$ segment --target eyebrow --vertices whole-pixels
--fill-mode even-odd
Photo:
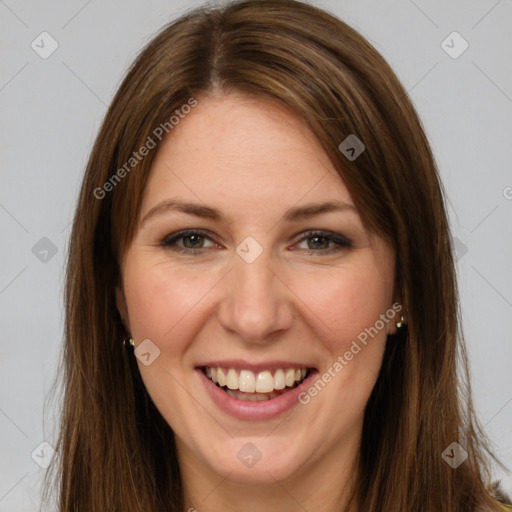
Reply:
[[[152,219],[173,211],[180,212],[198,217],[219,221],[225,220],[221,211],[213,207],[208,206],[182,200],[170,199],[161,202],[151,208],[141,221],[140,226]],[[283,219],[288,222],[294,222],[306,219],[326,213],[352,211],[357,213],[355,206],[344,202],[334,201],[329,201],[322,203],[313,203],[302,206],[292,208],[284,214]]]

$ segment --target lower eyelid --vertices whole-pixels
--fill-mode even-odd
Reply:
[[[344,243],[339,243],[330,239],[331,243],[330,247],[319,249],[302,248],[301,250],[305,251],[311,254],[317,253],[318,254],[327,254],[332,252],[344,250],[349,249],[352,247],[350,244]]]

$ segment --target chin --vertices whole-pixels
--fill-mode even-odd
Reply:
[[[242,484],[274,484],[278,481],[285,480],[300,470],[302,465],[301,460],[295,450],[283,451],[282,442],[277,439],[272,440],[268,439],[252,440],[234,437],[220,453],[215,454],[213,461],[211,452],[205,457],[212,466],[213,470],[220,475],[225,476],[227,480]]]

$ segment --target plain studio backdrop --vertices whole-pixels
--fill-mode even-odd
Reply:
[[[0,349],[0,512],[33,512],[39,509],[39,487],[55,441],[55,410],[42,407],[54,378],[62,343],[63,312],[62,295],[66,249],[77,192],[91,146],[110,101],[134,57],[162,26],[199,2],[169,0],[101,2],[97,0],[45,1],[0,0],[0,31],[3,51],[0,65],[1,153],[0,221],[2,229],[0,287],[1,334]],[[476,408],[498,454],[512,468],[512,71],[510,53],[512,46],[512,0],[384,0],[323,0],[315,4],[329,10],[363,34],[387,59],[409,92],[431,142],[447,193],[450,217],[457,254],[464,327],[468,343]],[[507,492],[512,492],[511,476],[496,472]]]

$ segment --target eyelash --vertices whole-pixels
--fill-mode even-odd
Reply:
[[[326,231],[312,230],[304,233],[304,236],[296,243],[299,243],[314,238],[325,238],[336,245],[325,250],[303,249],[309,254],[315,254],[319,253],[326,254],[330,254],[345,249],[349,249],[353,247],[352,243],[347,237]],[[200,248],[194,249],[181,247],[176,244],[178,240],[197,235],[208,239],[215,243],[205,231],[191,229],[182,231],[167,236],[158,244],[163,247],[182,254],[188,254],[196,256],[201,255],[206,248]]]

